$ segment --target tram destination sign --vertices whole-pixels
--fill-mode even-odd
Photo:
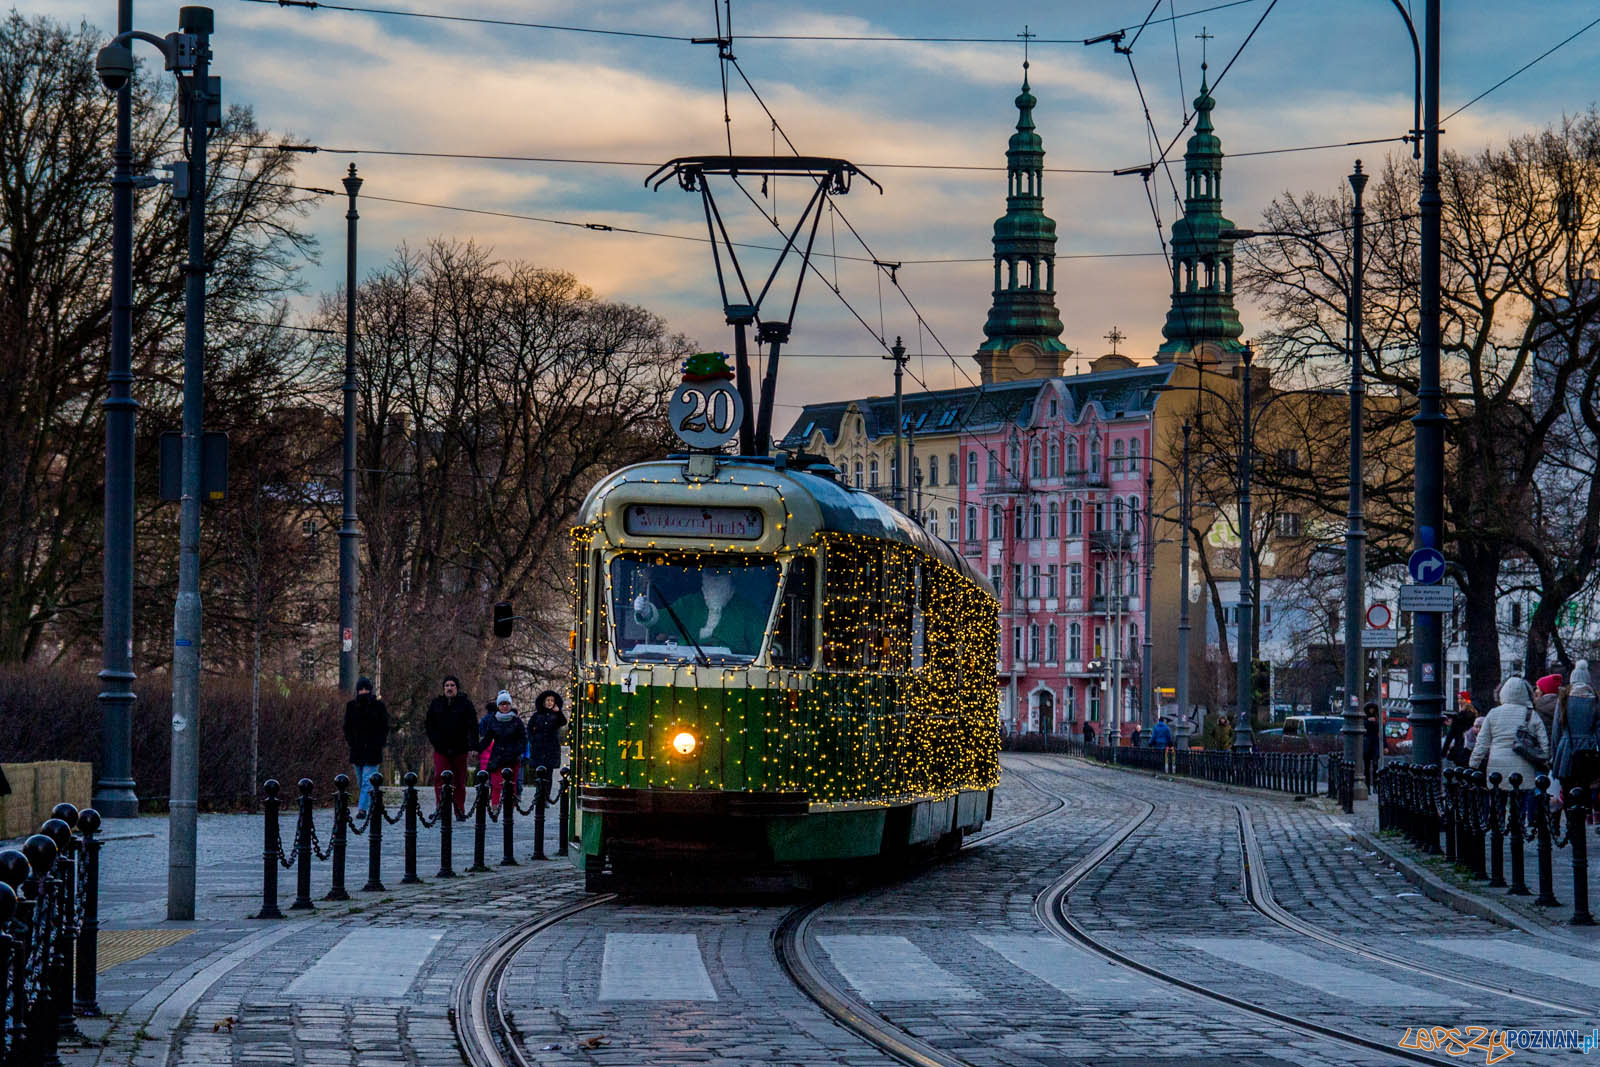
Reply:
[[[723,540],[758,540],[764,531],[764,515],[759,509],[732,507],[706,507],[671,505],[629,505],[624,514],[624,529],[627,534],[639,536],[678,537]]]

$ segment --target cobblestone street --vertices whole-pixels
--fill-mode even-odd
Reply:
[[[496,986],[515,1049],[528,1064],[874,1064],[898,1062],[869,1031],[898,1033],[942,1062],[1037,1067],[1073,1064],[1321,1064],[1393,1062],[1408,1027],[1597,1027],[1600,945],[1550,923],[1536,933],[1470,915],[1421,893],[1327,801],[1213,787],[1054,756],[1010,755],[990,823],[956,857],[823,901],[798,928],[799,945],[869,1033],[811,997],[775,949],[795,902],[769,899],[698,904],[608,901],[553,922],[515,947]],[[499,939],[554,908],[586,899],[575,868],[559,859],[437,880],[436,835],[422,834],[421,885],[399,885],[399,834],[386,847],[386,891],[328,904],[319,864],[315,911],[268,923],[247,918],[259,905],[259,820],[212,815],[203,820],[202,916],[190,925],[162,922],[164,838],[118,824],[105,847],[105,939],[151,930],[153,949],[110,966],[100,978],[105,1020],[81,1020],[84,1031],[105,1044],[69,1050],[68,1065],[445,1065],[466,1059],[451,1008],[458,986]],[[1285,912],[1327,934],[1326,942],[1281,925],[1250,903],[1246,849],[1259,850],[1253,884]],[[1070,937],[1043,922],[1043,901],[1066,878],[1060,916],[1082,936]],[[1549,1061],[1563,1054],[1516,1051],[1517,1061]]]

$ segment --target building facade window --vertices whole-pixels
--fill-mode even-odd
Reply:
[[[1024,576],[1023,565],[1019,563],[1012,563],[1012,578],[1013,594],[1016,599],[1020,600],[1025,597]]]
[[[1024,629],[1020,626],[1013,626],[1013,663],[1020,663],[1024,661]]]
[[[1031,564],[1030,569],[1029,594],[1031,598],[1038,599],[1041,595],[1041,567],[1037,564]]]
[[[1035,441],[1030,447],[1030,466],[1029,471],[1031,477],[1037,479],[1043,476],[1042,454],[1040,445]]]
[[[966,510],[966,540],[974,543],[978,541],[978,510],[976,506],[969,505]]]
[[[1081,536],[1083,531],[1083,501],[1075,499],[1069,502],[1068,519],[1068,536],[1073,537]]]
[[[1002,565],[997,563],[991,565],[989,578],[991,585],[994,590],[997,597],[1003,595],[1002,572]]]
[[[1111,465],[1111,473],[1120,474],[1124,472],[1124,463],[1125,445],[1123,440],[1119,439],[1112,442]]]
[[[953,452],[948,456],[948,470],[947,483],[952,486],[956,485],[958,481],[958,458],[957,453]]]
[[[1039,624],[1029,624],[1029,644],[1028,649],[1030,663],[1039,663],[1041,656],[1041,634]]]
[[[1042,533],[1041,524],[1041,505],[1037,502],[1033,502],[1029,508],[1029,537],[1036,540],[1040,538]]]
[[[1047,477],[1056,478],[1060,473],[1060,455],[1058,442],[1053,439],[1047,445]]]
[[[967,459],[966,463],[967,471],[967,484],[974,486],[978,483],[978,455],[976,451],[967,452]]]
[[[1128,444],[1128,451],[1129,459],[1128,468],[1130,473],[1138,473],[1140,469],[1141,449],[1141,445],[1139,439],[1131,439]]]
[[[1068,633],[1068,661],[1077,662],[1081,660],[1082,646],[1082,640],[1081,625],[1076,622],[1069,624]]]
[[[1003,517],[1002,510],[999,504],[991,504],[990,509],[990,523],[989,540],[997,542],[1003,540]]]
[[[1090,439],[1087,469],[1092,474],[1102,474],[1102,448],[1100,439],[1097,435]]]
[[[938,457],[931,457],[928,466],[928,484],[930,487],[939,485],[939,471],[940,465],[938,461]],[[920,459],[913,467],[914,472],[918,470],[920,463]]]
[[[1059,638],[1057,624],[1053,622],[1047,625],[1046,636],[1046,651],[1045,658],[1047,662],[1054,663],[1058,662],[1059,656]]]
[[[1060,513],[1059,502],[1052,501],[1048,504],[1047,513],[1046,536],[1053,540],[1060,536]]]
[[[1046,596],[1053,599],[1058,597],[1058,587],[1059,569],[1057,564],[1051,564],[1047,566],[1046,579]]]
[[[1070,563],[1068,567],[1068,596],[1073,598],[1082,597],[1082,563]]]
[[[1026,537],[1026,514],[1024,508],[1019,501],[1013,508],[1013,537],[1019,541]]]
[[[863,488],[863,464],[859,459],[854,462],[853,477],[854,488],[859,489]]]
[[[987,481],[994,482],[998,480],[1000,476],[998,455],[991,450],[988,454],[988,466]]]
[[[878,488],[879,482],[879,466],[878,461],[874,456],[869,463],[869,488],[874,489]]]
[[[957,510],[953,507],[947,509],[946,513],[947,531],[947,539],[952,542],[958,541],[959,537],[957,514]]]

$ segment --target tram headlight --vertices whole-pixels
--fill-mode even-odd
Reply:
[[[690,731],[680,731],[672,738],[672,746],[679,755],[686,756],[693,754],[697,746],[697,738]]]

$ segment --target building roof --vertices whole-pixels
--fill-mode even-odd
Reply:
[[[906,394],[902,404],[907,426],[920,437],[991,432],[1009,424],[1024,428],[1035,420],[1035,403],[1046,386],[1054,382],[1067,402],[1066,419],[1078,423],[1092,404],[1105,418],[1145,415],[1154,409],[1158,394],[1152,388],[1165,383],[1174,371],[1171,365],[1146,365],[1058,378],[1045,378]],[[814,431],[821,431],[825,444],[836,444],[845,414],[853,408],[861,413],[867,438],[872,441],[895,433],[895,402],[892,396],[876,396],[806,405],[778,446],[788,450],[803,448]]]

